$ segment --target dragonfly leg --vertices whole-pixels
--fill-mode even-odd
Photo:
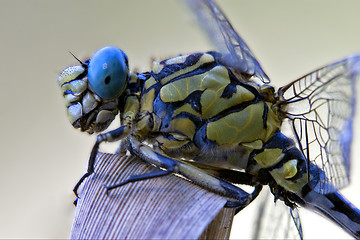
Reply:
[[[128,143],[127,139],[122,139],[117,150],[116,149],[115,154],[123,155],[126,154]]]
[[[247,206],[258,196],[262,189],[263,185],[259,185],[261,184],[257,185],[256,184],[254,191],[243,199],[239,201],[232,201],[234,202],[228,201],[227,204],[224,206],[229,207],[231,207],[231,204],[235,205],[234,207],[236,208],[235,211],[235,215],[241,211],[241,210]],[[236,202],[238,204],[236,207]]]
[[[173,173],[173,169],[161,170],[160,168],[159,170],[148,173],[137,175],[130,176],[127,180],[124,181],[114,185],[109,186],[105,185],[103,185],[107,190],[107,195],[110,190],[111,190],[122,186],[126,184],[134,182],[141,181],[148,179],[165,176],[170,174]]]
[[[127,180],[118,184],[111,186],[104,186],[109,190],[119,187],[131,182],[145,180],[151,178],[159,177],[173,173],[178,173],[184,176],[198,185],[214,192],[219,193],[228,197],[238,199],[248,199],[249,194],[241,189],[223,180],[214,177],[208,174],[204,171],[178,159],[171,158],[153,149],[146,145],[141,144],[140,142],[133,137],[129,137],[129,149],[131,153],[146,162],[156,166],[160,169],[146,174],[136,175],[131,177]]]
[[[110,186],[104,185],[107,190],[107,194],[111,190],[129,183],[160,177],[168,175],[172,173],[177,173],[176,164],[176,160],[169,159],[156,153],[155,151],[148,147],[139,143],[138,141],[131,137],[130,139],[129,149],[131,153],[144,161],[155,165],[164,169],[158,169],[152,172],[143,174],[130,176],[127,180]]]
[[[84,180],[94,172],[94,166],[100,143],[105,142],[109,142],[116,141],[128,135],[130,128],[128,125],[124,125],[116,129],[103,134],[98,135],[95,143],[91,152],[88,164],[88,168],[86,173],[82,176],[75,186],[73,190],[73,191],[77,198],[78,198],[78,192],[77,194],[78,189]]]

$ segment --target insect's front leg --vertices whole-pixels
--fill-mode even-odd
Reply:
[[[117,141],[124,138],[128,136],[132,128],[134,120],[139,108],[139,99],[135,96],[130,96],[126,98],[124,112],[121,117],[121,121],[123,125],[116,129],[103,134],[99,134],[91,152],[88,164],[88,168],[86,173],[85,173],[74,187],[73,191],[78,198],[77,191],[82,182],[90,175],[94,172],[94,167],[96,156],[97,155],[100,143],[105,142],[112,142]]]
[[[144,174],[131,176],[130,178],[123,182],[110,186],[104,186],[109,190],[122,186],[129,183],[164,176],[174,173],[178,173],[191,180],[198,185],[214,192],[219,193],[230,198],[238,199],[235,201],[228,201],[228,207],[242,207],[241,209],[250,203],[253,198],[253,194],[249,194],[243,190],[223,180],[213,177],[202,170],[184,162],[167,156],[166,155],[155,150],[146,145],[142,144],[131,135],[129,138],[129,149],[133,155],[134,155],[145,161],[158,167],[158,170]]]
[[[78,195],[77,191],[82,182],[90,175],[94,172],[94,167],[96,156],[97,155],[100,143],[105,142],[111,142],[119,140],[127,136],[129,133],[131,129],[131,123],[126,124],[114,130],[107,132],[108,133],[99,134],[91,152],[88,164],[88,168],[86,173],[83,175],[75,186],[73,190],[74,194],[75,193],[76,197],[78,197]]]

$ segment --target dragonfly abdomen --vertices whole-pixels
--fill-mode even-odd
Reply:
[[[338,192],[334,192],[326,194],[321,194],[314,191],[311,191],[304,196],[305,203],[304,206],[313,210],[323,215],[334,222],[338,224],[356,238],[360,238],[360,211],[348,201]]]

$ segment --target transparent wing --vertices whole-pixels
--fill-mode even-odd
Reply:
[[[345,186],[349,183],[350,151],[352,138],[353,122],[356,101],[355,87],[356,89],[356,80],[359,76],[360,68],[360,56],[352,56],[319,69],[293,82],[279,90],[279,95],[289,106],[287,113],[288,120],[287,122],[292,130],[298,146],[303,152],[305,157],[319,167],[323,172],[320,182],[314,190],[320,193],[328,193]]]
[[[214,2],[210,0],[186,0],[186,2],[196,14],[202,27],[206,32],[209,37],[220,52],[225,53],[223,61],[228,66],[239,72],[248,74],[252,76],[255,76],[265,83],[269,83],[270,81],[268,77],[262,69],[260,65],[246,44],[236,32],[224,14]]]
[[[252,238],[255,239],[303,239],[303,234],[299,215],[297,209],[292,210],[281,201],[274,203],[273,196],[269,191],[264,189],[262,193],[259,197],[261,199],[256,218],[256,220]]]

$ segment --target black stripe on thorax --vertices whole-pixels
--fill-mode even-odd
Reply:
[[[227,98],[231,97],[233,93],[232,92],[230,97],[230,91],[233,92],[237,85],[238,85],[246,89],[252,93],[255,97],[253,100],[236,105],[226,109],[219,113],[215,116],[208,120],[211,121],[215,121],[227,115],[232,113],[241,111],[247,107],[253,104],[255,104],[261,101],[263,101],[263,97],[260,94],[256,88],[240,80],[234,75],[230,69],[228,69],[228,71],[230,82],[225,88],[223,93],[221,97]],[[263,116],[264,122],[265,120],[264,126],[266,126],[267,113],[268,109],[264,112]],[[229,88],[227,93],[224,94],[226,88]],[[266,107],[268,106],[264,103]]]
[[[263,128],[266,129],[267,129],[267,117],[269,109],[268,105],[264,102],[263,101],[264,105],[264,111],[262,116],[263,120]]]
[[[252,86],[236,77],[232,71],[228,68],[228,73],[231,84],[238,85],[246,89],[252,93],[256,96],[258,97],[262,97],[258,90],[253,86]]]
[[[152,72],[151,72],[154,77],[157,81],[159,81],[164,78],[189,66],[195,65],[203,55],[203,53],[195,53],[190,55],[189,55],[183,63],[166,64],[166,61],[170,59],[167,59],[162,61],[159,63],[164,65],[164,66],[162,70],[158,73],[156,74]]]
[[[137,74],[139,73],[133,73],[136,74],[136,81],[132,83],[130,79],[131,75],[129,76],[128,81],[127,87],[128,95],[138,95],[140,92],[145,82],[150,76],[148,73],[143,73]]]
[[[197,68],[192,71],[182,74],[168,81],[167,81],[165,85],[176,81],[180,79],[194,77],[192,76],[200,75],[209,71],[213,68],[217,66],[218,64],[215,62],[209,62],[201,65]],[[181,69],[184,69],[189,66],[185,66],[185,67]],[[161,79],[160,79],[156,81],[161,81]],[[166,77],[165,75],[164,77]]]
[[[188,103],[192,108],[192,109],[200,114],[202,114],[201,96],[204,91],[198,90],[191,92],[184,100],[172,102],[172,106],[176,109]]]
[[[250,105],[258,103],[260,100],[257,98],[254,99],[254,100],[235,105],[224,110],[220,112],[214,116],[208,119],[209,123],[210,122],[216,121],[228,115],[233,113],[240,112]]]

